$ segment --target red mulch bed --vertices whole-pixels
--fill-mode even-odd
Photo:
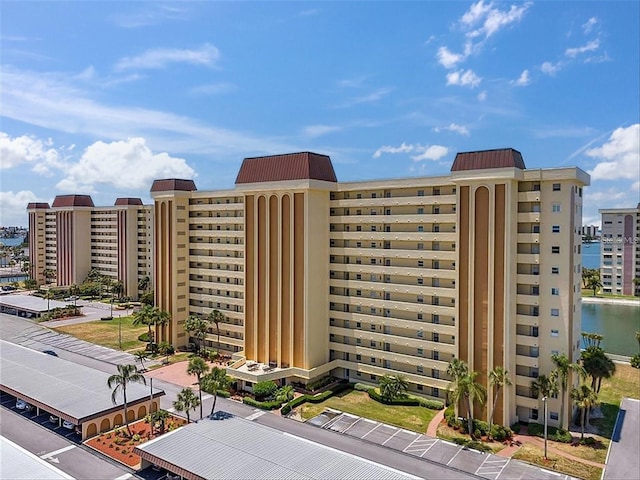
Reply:
[[[139,466],[141,462],[141,458],[133,453],[134,447],[160,435],[157,431],[152,435],[151,430],[151,425],[141,420],[130,424],[130,428],[132,436],[139,435],[140,439],[129,438],[126,427],[123,426],[118,429],[118,433],[111,431],[101,434],[86,441],[85,444],[118,461],[130,467],[135,468]],[[172,417],[165,423],[165,432],[169,430],[169,425],[181,426],[186,424],[186,420],[178,417]]]

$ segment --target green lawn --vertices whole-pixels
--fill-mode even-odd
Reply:
[[[133,326],[133,317],[121,317],[121,319],[116,318],[106,321],[101,320],[79,324],[63,326],[55,328],[54,330],[71,335],[80,339],[96,344],[115,349],[119,349],[119,330],[121,327],[122,343],[122,349],[126,351],[143,347],[145,343],[138,340],[138,336],[148,331],[148,326]]]
[[[616,363],[616,372],[612,378],[603,380],[601,388],[598,397],[604,417],[603,419],[595,420],[591,423],[598,426],[601,435],[606,438],[611,438],[616,419],[621,401],[623,397],[640,399],[640,370],[634,368],[627,364]]]
[[[318,404],[306,403],[299,407],[302,417],[307,420],[319,414],[326,408],[333,408],[348,413],[421,433],[425,433],[430,422],[438,411],[416,406],[395,406],[385,405],[370,399],[366,392],[349,390],[328,399],[324,402]]]
[[[544,460],[544,449],[527,444],[522,446],[513,456],[513,458],[525,461],[534,464],[539,465],[547,469],[556,471],[587,480],[600,480],[602,473],[602,469],[568,459],[552,453],[548,455],[548,460]]]

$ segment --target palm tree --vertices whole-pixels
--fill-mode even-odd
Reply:
[[[170,417],[170,413],[166,410],[161,409],[151,413],[147,417],[147,422],[151,424],[152,434],[155,429],[156,425],[159,425],[159,434],[163,434],[165,430],[165,424],[166,420]]]
[[[602,284],[600,280],[599,275],[592,275],[587,278],[587,281],[586,288],[593,290],[593,296],[596,296],[597,291],[602,287]]]
[[[200,419],[203,417],[202,406],[202,377],[209,371],[209,367],[204,360],[200,357],[195,356],[189,359],[189,363],[187,369],[187,373],[190,375],[195,375],[197,378],[197,382],[199,386],[200,415]]]
[[[183,388],[181,392],[177,394],[176,401],[173,402],[173,405],[176,411],[185,412],[187,418],[187,422],[190,423],[190,411],[201,405],[200,399],[195,394],[192,389],[187,387],[188,388]]]
[[[487,392],[483,385],[482,385],[475,380],[479,372],[471,371],[460,380],[459,386],[462,396],[466,401],[468,417],[468,427],[471,438],[475,440],[475,435],[473,429],[473,405],[477,402],[482,407],[486,402],[486,398]]]
[[[166,358],[164,362],[166,364],[170,363],[169,362],[169,351],[170,353],[172,347],[170,343],[165,341],[159,342],[158,349],[161,355],[166,355]]]
[[[189,334],[193,333],[193,337],[197,340],[198,346],[198,352],[201,352],[203,350],[204,342],[208,329],[208,325],[206,321],[199,317],[194,315],[190,315],[185,321],[184,328]]]
[[[557,382],[557,378],[554,374],[548,377],[545,375],[540,375],[536,380],[532,381],[531,386],[533,394],[536,398],[543,397],[549,397],[556,396],[559,391]]]
[[[171,319],[169,313],[157,307],[152,307],[152,324],[156,327],[163,327],[168,324]]]
[[[144,361],[145,360],[149,358],[149,354],[144,350],[139,350],[135,352],[134,351],[134,356],[141,364],[142,369],[145,370]]]
[[[116,295],[119,299],[122,295],[124,291],[124,284],[121,280],[116,280],[112,285],[111,289],[112,293]]]
[[[218,391],[226,390],[233,380],[227,375],[225,370],[217,367],[214,367],[209,374],[208,374],[202,379],[203,387],[209,392],[213,393],[214,399],[210,415],[214,414]]]
[[[587,374],[592,377],[591,388],[597,392],[599,392],[601,385],[602,378],[610,378],[615,373],[616,367],[615,363],[607,356],[601,347],[590,346],[582,352],[581,357],[582,365]]]
[[[117,365],[118,373],[110,376],[107,381],[108,388],[113,388],[111,399],[114,405],[117,403],[116,398],[117,394],[121,391],[122,393],[124,409],[124,419],[128,434],[131,436],[131,433],[127,416],[127,398],[126,393],[127,385],[133,382],[143,383],[146,386],[146,378],[137,371],[136,365]]]
[[[217,349],[219,355],[220,351],[220,333],[219,324],[225,321],[226,319],[225,315],[217,309],[215,309],[208,315],[207,320],[210,322],[215,324],[217,336]]]
[[[510,378],[507,370],[500,366],[496,366],[489,374],[489,382],[491,387],[495,389],[494,397],[492,407],[489,424],[489,438],[491,438],[491,433],[495,410],[498,399],[499,393],[501,388],[505,386],[512,385],[512,382]]]
[[[283,403],[288,402],[294,398],[294,388],[290,385],[286,385],[282,387],[276,392],[276,400]]]
[[[451,398],[452,393],[458,389],[458,385],[460,381],[468,372],[468,367],[466,363],[455,357],[449,364],[447,368],[447,373],[451,378],[451,383],[448,388],[448,394]],[[454,409],[456,420],[459,416],[458,407],[460,398],[458,401],[453,401],[454,405]]]
[[[44,297],[47,301],[47,313],[49,313],[50,309],[50,300],[54,299],[55,297],[54,292],[50,289],[45,292]]]
[[[408,383],[405,376],[400,375],[383,375],[379,381],[381,397],[386,400],[393,400],[404,395],[408,388]]]
[[[142,325],[148,326],[148,335],[147,339],[148,343],[153,343],[153,336],[151,331],[151,327],[154,323],[154,307],[146,305],[139,310],[133,313],[133,320],[132,324],[135,326]]]
[[[145,276],[139,280],[138,285],[138,289],[146,292],[149,287],[150,287],[151,281],[150,277],[149,276]]]
[[[585,423],[589,424],[588,415],[591,407],[597,404],[597,394],[592,388],[585,384],[582,384],[577,388],[572,389],[570,396],[575,401],[576,405],[580,410],[581,428],[581,439],[584,439],[584,431]]]
[[[558,379],[561,391],[561,406],[559,422],[561,430],[565,428],[564,423],[565,396],[567,391],[570,373],[573,371],[580,374],[581,376],[585,376],[586,372],[582,366],[576,363],[571,363],[565,354],[553,354],[551,358],[555,365],[556,365],[554,377]]]

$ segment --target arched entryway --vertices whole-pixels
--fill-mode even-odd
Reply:
[[[103,432],[110,430],[110,423],[108,418],[106,418],[102,420],[100,426],[100,431]]]
[[[138,417],[136,418],[140,419],[145,417],[147,413],[146,406],[142,405],[144,406],[140,406],[138,410]]]
[[[114,418],[114,428],[117,426],[122,426],[124,422],[123,423],[123,418],[122,414],[117,414]]]
[[[134,410],[128,410],[127,413],[127,418],[129,422],[130,422],[135,420],[135,414]]]
[[[97,435],[97,427],[95,423],[90,423],[87,429],[87,434],[86,432],[87,438],[90,438],[96,435]]]

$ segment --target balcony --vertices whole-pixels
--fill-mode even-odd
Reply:
[[[443,205],[456,205],[456,194],[448,195],[410,196],[381,197],[375,198],[346,199],[331,200],[330,204],[332,208],[342,207],[346,207],[350,208],[355,207],[385,207],[404,206]]]
[[[330,239],[335,240],[341,240],[390,241],[438,241],[455,243],[457,236],[456,232],[421,232],[413,231],[391,232],[375,231],[377,232],[367,231],[355,231],[334,231],[330,232]],[[381,220],[380,224],[385,223]]]

